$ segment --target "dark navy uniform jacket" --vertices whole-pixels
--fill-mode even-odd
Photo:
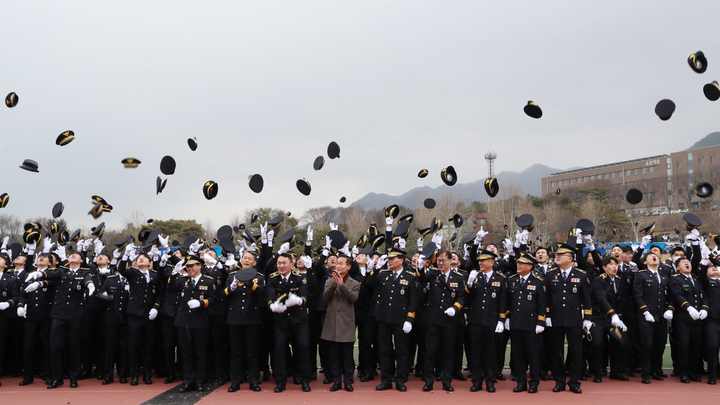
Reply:
[[[546,310],[546,316],[551,318],[553,327],[565,327],[582,328],[583,320],[592,320],[592,303],[590,283],[586,272],[571,266],[567,278],[563,280],[562,270],[558,268],[548,271],[544,279],[546,287],[547,298],[548,304]]]
[[[510,329],[518,331],[535,331],[536,326],[545,326],[546,312],[546,294],[544,280],[536,274],[530,274],[524,285],[521,285],[519,273],[515,273],[507,279],[508,297],[508,303],[507,316],[510,320]]]
[[[399,325],[403,325],[406,321],[412,323],[414,322],[418,298],[418,278],[415,272],[411,272],[404,268],[396,279],[393,271],[389,269],[379,270],[374,270],[368,278],[366,282],[369,287],[376,287],[377,299],[376,297],[375,321]]]
[[[75,272],[66,267],[62,266],[56,269],[51,269],[40,271],[40,280],[44,279],[57,282],[56,292],[51,313],[51,317],[55,319],[68,320],[81,320],[83,317],[83,311],[87,297],[86,296],[87,286],[93,282],[91,273],[88,268],[79,267]],[[95,286],[96,292],[100,286]]]
[[[506,318],[507,304],[507,288],[506,277],[501,273],[493,271],[491,276],[489,282],[485,282],[485,273],[479,272],[477,277],[471,286],[467,287],[466,307],[468,307],[467,314],[467,319],[468,323],[476,324],[489,327],[495,327],[498,321],[502,321]]]
[[[179,292],[180,296],[177,315],[174,324],[177,327],[192,329],[209,328],[209,317],[207,313],[207,308],[215,302],[216,296],[216,287],[215,280],[211,277],[204,275],[200,275],[196,285],[191,277],[178,274],[171,276],[169,288],[173,291]],[[188,302],[194,299],[200,301],[200,307],[191,309],[188,305]]]
[[[228,285],[222,291],[229,301],[226,322],[227,325],[239,326],[246,325],[258,325],[262,324],[262,309],[266,306],[265,297],[265,280],[261,273],[258,273],[254,279],[245,283],[239,283],[234,291],[229,290],[238,270],[229,273],[226,284]]]
[[[441,326],[450,326],[455,324],[454,317],[449,316],[444,312],[451,307],[455,307],[456,316],[462,317],[461,310],[465,302],[465,283],[463,275],[459,272],[450,270],[447,277],[438,269],[429,269],[420,273],[419,281],[429,283],[427,301],[424,311],[424,319],[430,324]],[[417,287],[413,288],[417,295]]]
[[[305,277],[296,270],[292,270],[286,282],[279,272],[275,272],[270,275],[266,288],[266,301],[268,306],[274,302],[278,301],[284,303],[291,292],[303,300],[302,305],[292,307],[288,307],[286,311],[282,313],[272,313],[273,317],[273,322],[276,327],[286,328],[292,325],[296,325],[303,322],[307,322],[308,318],[308,283]]]

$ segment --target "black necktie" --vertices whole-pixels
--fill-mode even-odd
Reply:
[[[613,277],[612,282],[615,295],[616,293],[617,295],[617,287],[615,279]]]
[[[524,277],[520,277],[520,286],[523,287],[525,283],[525,281]]]

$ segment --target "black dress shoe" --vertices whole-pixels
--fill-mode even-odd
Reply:
[[[398,382],[396,382],[396,389],[401,392],[406,392],[407,390],[407,388],[404,383]]]
[[[448,392],[453,392],[454,390],[454,389],[451,384],[443,384],[443,389]]]
[[[310,392],[311,390],[311,388],[308,381],[303,381],[301,387],[303,392]]]
[[[328,376],[324,376],[326,377],[323,380],[323,384],[331,384],[333,383],[332,379]]]
[[[196,388],[195,384],[191,383],[184,383],[179,386],[179,392],[184,393],[182,392],[187,392],[195,390]]]
[[[461,381],[466,381],[467,379],[467,377],[461,372],[456,372],[453,374],[453,378],[458,380]]]
[[[279,393],[284,391],[285,389],[285,384],[279,383],[278,383],[275,388],[274,391],[275,393]]]
[[[300,385],[302,382],[302,378],[300,377],[293,377],[293,383],[296,385]],[[327,380],[327,376],[325,379]]]
[[[707,384],[714,385],[716,385],[716,379],[714,378],[710,378],[707,380]]]
[[[557,385],[553,387],[552,392],[561,392],[565,390],[565,387],[563,386],[559,386]]]
[[[598,376],[596,377],[594,377],[593,380],[594,383],[602,383],[602,377]]]
[[[650,379],[647,377],[642,377],[641,382],[644,384],[650,384]]]
[[[340,383],[333,383],[329,390],[332,392],[334,392],[340,390],[342,388]]]
[[[528,393],[537,393],[537,386],[530,386],[528,389]]]
[[[392,389],[392,384],[388,382],[389,383],[382,383],[379,385],[378,385],[375,387],[376,391],[382,391]]]
[[[636,376],[635,372],[630,371],[630,372],[625,373],[626,376],[630,377],[634,377]]]
[[[698,376],[690,376],[690,381],[695,382],[701,382],[701,378]]]
[[[353,392],[354,390],[353,385],[350,383],[346,383],[345,386],[345,390],[348,392]]]
[[[77,388],[78,386],[78,385],[77,381],[71,380],[70,384],[70,388]]]
[[[514,389],[513,387],[513,392],[522,392],[527,390],[527,387],[525,386],[517,385]]]
[[[482,383],[473,383],[473,384],[470,389],[471,392],[477,392],[482,390]]]
[[[146,377],[142,379],[145,384],[151,385],[152,384],[152,380],[151,377]]]
[[[211,391],[209,386],[205,383],[201,384],[198,384],[197,387],[197,391],[200,392],[209,392]]]
[[[132,377],[131,381],[131,385],[133,386],[137,386],[138,384],[138,377]]]
[[[127,382],[127,378],[123,376],[124,377],[119,377],[119,382],[122,384],[126,384]]]
[[[490,393],[496,392],[496,390],[494,386],[494,384],[490,383],[486,385],[486,391]]]
[[[87,379],[92,377],[92,375],[91,373],[86,371],[81,371],[83,372],[78,373],[77,378],[78,380],[82,380]]]
[[[660,370],[661,371],[657,371],[659,372],[657,373],[663,377],[668,377],[668,375],[664,372]]]
[[[366,382],[374,380],[374,376],[371,374],[367,375],[365,375],[359,380],[362,382]]]
[[[651,376],[652,379],[661,381],[663,380],[663,376],[661,374],[657,373],[652,373]]]
[[[261,387],[257,384],[251,383],[249,387],[251,391],[255,391],[256,392],[261,391]]]
[[[31,379],[23,379],[19,384],[19,386],[25,386],[31,384],[32,384],[33,380]]]
[[[64,384],[65,383],[61,380],[53,380],[47,387],[47,389],[54,389]]]
[[[540,373],[539,378],[540,380],[544,381],[548,381],[549,379],[549,377],[547,373]]]
[[[240,389],[240,385],[238,384],[231,384],[229,388],[228,387],[228,392],[235,392],[239,390]]]
[[[431,383],[426,383],[423,387],[423,391],[428,392],[433,390],[433,384]]]
[[[506,378],[502,372],[498,372],[496,378],[498,380],[504,380],[502,381],[506,380]]]
[[[114,383],[114,379],[112,377],[108,377],[103,380],[102,385],[106,385]]]
[[[414,376],[418,378],[422,378],[423,374],[422,371],[418,370],[416,370]]]
[[[683,383],[690,383],[690,379],[688,377],[684,376],[682,377],[680,377],[680,382]]]
[[[579,386],[572,386],[574,387],[570,387],[570,391],[574,393],[579,394],[583,392]]]
[[[670,376],[673,377],[677,377],[678,375],[677,371],[675,370],[672,371]]]
[[[173,376],[169,376],[164,380],[164,384],[170,384],[175,382],[175,378]]]
[[[311,376],[311,380],[317,380],[317,370],[316,370],[312,372]]]

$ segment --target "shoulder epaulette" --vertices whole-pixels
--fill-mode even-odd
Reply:
[[[414,276],[414,277],[418,277],[418,273],[414,271],[407,271],[408,274]]]
[[[228,274],[231,275],[237,273],[237,270],[233,270],[235,271],[232,271]]]
[[[107,277],[107,278],[111,278],[118,277],[118,276],[117,274],[113,274],[108,276]]]
[[[541,281],[544,281],[544,279],[538,275],[537,274],[533,274],[533,276],[537,279]]]
[[[604,273],[599,276],[599,277],[603,279],[607,278],[607,273]]]
[[[639,270],[636,272],[645,272],[648,270],[644,269],[643,270]]]
[[[453,270],[454,273],[460,276],[464,276],[461,272],[457,270]]]
[[[507,278],[512,278],[520,276],[518,275],[520,274],[516,273],[514,274]],[[500,274],[499,272],[498,274]]]
[[[556,271],[559,269],[556,267],[551,267],[553,268],[549,268],[546,273],[550,273],[551,272]]]
[[[508,278],[505,274],[498,272],[495,273],[500,276],[505,279]]]
[[[279,271],[277,271],[275,272],[271,274],[270,273],[270,278],[273,278],[279,276],[280,272],[279,274]]]
[[[682,274],[676,273],[678,274],[672,274],[671,277],[677,277],[681,275]]]
[[[392,270],[389,269],[381,269],[380,272],[388,272]]]
[[[298,276],[302,276],[300,272],[296,269],[294,269],[290,272],[293,274]]]
[[[208,278],[209,279],[214,280],[214,278],[210,276],[206,275],[203,275],[204,278]]]
[[[583,274],[586,274],[586,272],[587,271],[577,268],[574,269],[576,270]]]
[[[157,273],[157,271],[153,269],[150,269],[151,272]]]

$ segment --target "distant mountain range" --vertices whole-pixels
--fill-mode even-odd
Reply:
[[[697,149],[711,146],[720,145],[720,132],[714,132],[705,136],[705,137],[698,141],[689,148],[689,150]]]
[[[365,209],[382,209],[392,204],[397,204],[412,208],[416,208],[422,205],[422,201],[428,197],[439,198],[448,187],[443,185],[435,188],[427,187],[421,187],[415,188],[399,196],[391,196],[386,194],[370,193],[351,204],[351,206],[359,206]],[[541,195],[541,179],[561,170],[540,164],[536,164],[520,172],[505,171],[495,174],[502,190],[502,184],[514,184],[521,188],[522,194]],[[484,179],[469,183],[457,184],[452,187],[452,191],[466,203],[470,203],[474,201],[485,201],[487,195],[484,189]]]

